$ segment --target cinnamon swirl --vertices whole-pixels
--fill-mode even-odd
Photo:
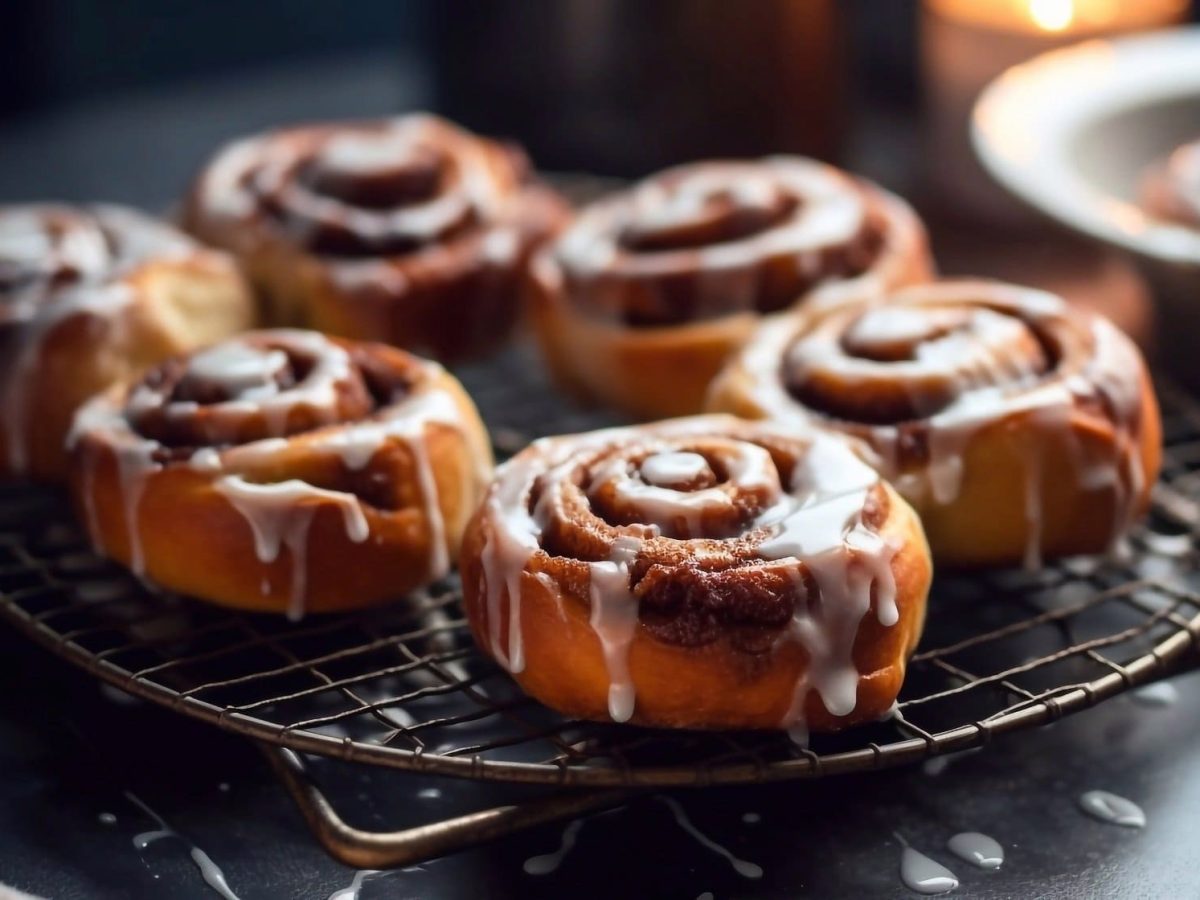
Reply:
[[[490,450],[476,410],[457,382],[439,366],[385,345],[349,342],[306,331],[278,330],[247,333],[188,356],[174,357],[98,397],[80,409],[73,431],[73,491],[96,547],[154,582],[176,591],[233,607],[300,614],[361,607],[387,600],[445,574],[490,475]]]
[[[645,419],[699,412],[708,383],[733,350],[748,337],[762,315],[798,305],[821,308],[926,278],[932,269],[923,228],[911,209],[901,200],[867,182],[809,159],[777,157],[757,161],[696,163],[669,170],[583,210],[572,225],[536,259],[531,278],[533,313],[545,358],[557,380],[576,395]]]
[[[188,237],[133,210],[111,206],[77,207],[47,204],[0,207],[0,475],[26,475],[46,481],[65,477],[66,455],[63,445],[74,411],[90,396],[151,363],[251,326],[254,316],[253,299],[231,260],[219,252],[203,250]]]
[[[433,116],[412,115],[388,120],[295,127],[244,139],[223,148],[198,177],[182,211],[186,227],[201,239],[234,252],[268,300],[276,324],[301,324],[350,338],[383,341],[451,360],[478,354],[504,339],[516,318],[519,278],[535,245],[555,231],[566,216],[566,207],[554,193],[533,181],[527,160],[517,148],[475,136]]]
[[[748,417],[819,424],[865,440],[874,450],[878,468],[918,509],[938,563],[973,565],[1020,563],[1036,568],[1044,557],[1100,552],[1115,545],[1144,507],[1161,461],[1161,430],[1157,404],[1145,365],[1134,344],[1106,320],[1041,291],[993,282],[958,280],[906,288],[889,296],[884,305],[785,318],[764,326],[714,383],[708,407]]]
[[[922,627],[931,566],[920,524],[909,506],[839,436],[718,416],[703,417],[540,440],[500,467],[483,505],[468,527],[460,560],[465,606],[477,642],[535,698],[568,715],[671,727],[833,730],[878,717],[891,707]]]

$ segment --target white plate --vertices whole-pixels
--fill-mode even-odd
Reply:
[[[1146,215],[1136,203],[1138,184],[1146,167],[1188,140],[1200,138],[1200,27],[1189,27],[1112,40],[1093,40],[1042,55],[1003,74],[983,91],[972,114],[972,140],[983,165],[1002,185],[1035,207],[1075,229],[1155,261],[1200,266],[1200,231],[1171,225]]]

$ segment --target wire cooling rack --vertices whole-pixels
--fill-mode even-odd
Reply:
[[[1012,572],[937,577],[930,600],[928,626],[892,717],[798,747],[780,733],[674,732],[565,719],[529,698],[472,644],[453,577],[384,610],[302,621],[233,612],[148,590],[120,568],[91,554],[61,493],[25,485],[0,485],[0,615],[57,653],[122,689],[239,733],[295,751],[427,773],[540,784],[635,788],[744,783],[826,775],[888,766],[982,744],[998,734],[1042,724],[1167,673],[1200,641],[1196,532],[1200,516],[1200,405],[1170,389],[1164,392],[1166,461],[1148,521],[1134,533],[1121,560],[1070,560],[1036,573]],[[548,390],[527,351],[517,349],[488,365],[460,372],[484,413],[501,456],[515,451],[532,437],[608,424],[601,416],[571,410]]]

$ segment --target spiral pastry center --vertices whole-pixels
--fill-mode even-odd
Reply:
[[[336,198],[350,204],[370,209],[385,209],[423,202],[434,196],[446,181],[447,158],[433,147],[401,141],[392,135],[374,136],[351,134],[331,138],[321,155],[310,160],[304,170],[304,179],[314,192]]]
[[[882,306],[860,313],[848,312],[826,318],[796,339],[785,355],[785,379],[791,393],[807,406],[835,417],[870,424],[893,424],[937,415],[979,390],[1003,391],[1027,387],[1053,370],[1056,362],[1051,344],[1033,325],[1014,313],[976,305],[956,306]]]
[[[703,173],[691,179],[681,178],[662,186],[652,185],[638,195],[633,216],[621,231],[620,242],[628,249],[639,253],[693,248],[746,238],[778,225],[787,218],[798,205],[798,199],[785,193],[778,183],[755,172],[731,183],[711,173]]]
[[[858,183],[836,171],[805,159],[771,158],[756,162],[708,162],[679,167],[662,173],[626,192],[586,208],[553,249],[572,302],[594,315],[612,315],[632,326],[670,325],[751,310],[763,312],[789,307],[822,282],[851,278],[866,272],[883,252],[882,226],[869,196]]]
[[[634,524],[651,525],[661,536],[678,539],[701,538],[724,539],[741,532],[747,522],[780,497],[781,487],[776,462],[765,448],[746,442],[712,440],[701,445],[642,449],[632,453],[616,453],[592,466],[586,490],[592,513],[606,523],[619,526]]]
[[[326,424],[351,421],[370,413],[378,401],[346,349],[312,332],[276,332],[231,340],[184,359],[171,360],[149,371],[130,395],[128,417],[138,432],[167,446],[184,447],[245,443],[274,437],[284,437]]]
[[[231,215],[262,218],[294,244],[326,256],[353,259],[410,253],[470,234],[504,210],[527,177],[527,167],[521,154],[476,138],[431,117],[413,116],[401,119],[348,125],[296,129],[242,142],[216,160],[202,187],[212,205]]]

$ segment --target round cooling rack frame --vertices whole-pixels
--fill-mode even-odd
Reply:
[[[929,624],[895,711],[887,720],[797,747],[779,733],[674,732],[565,720],[523,695],[471,642],[453,578],[387,610],[289,623],[152,593],[119,568],[90,554],[61,493],[27,485],[0,485],[0,617],[60,656],[122,690],[258,741],[325,848],[348,864],[372,869],[407,864],[526,826],[620,803],[631,791],[788,780],[880,769],[984,745],[991,737],[1043,725],[1174,671],[1200,644],[1200,543],[1200,404],[1174,389],[1164,388],[1165,465],[1148,517],[1117,561],[1068,560],[1035,573],[1008,572],[938,577],[931,596]],[[578,788],[398,833],[362,832],[344,823],[306,771],[300,753],[435,775]],[[483,412],[501,456],[532,438],[608,424],[598,416],[569,409],[549,391],[526,351],[518,349],[460,373]]]

